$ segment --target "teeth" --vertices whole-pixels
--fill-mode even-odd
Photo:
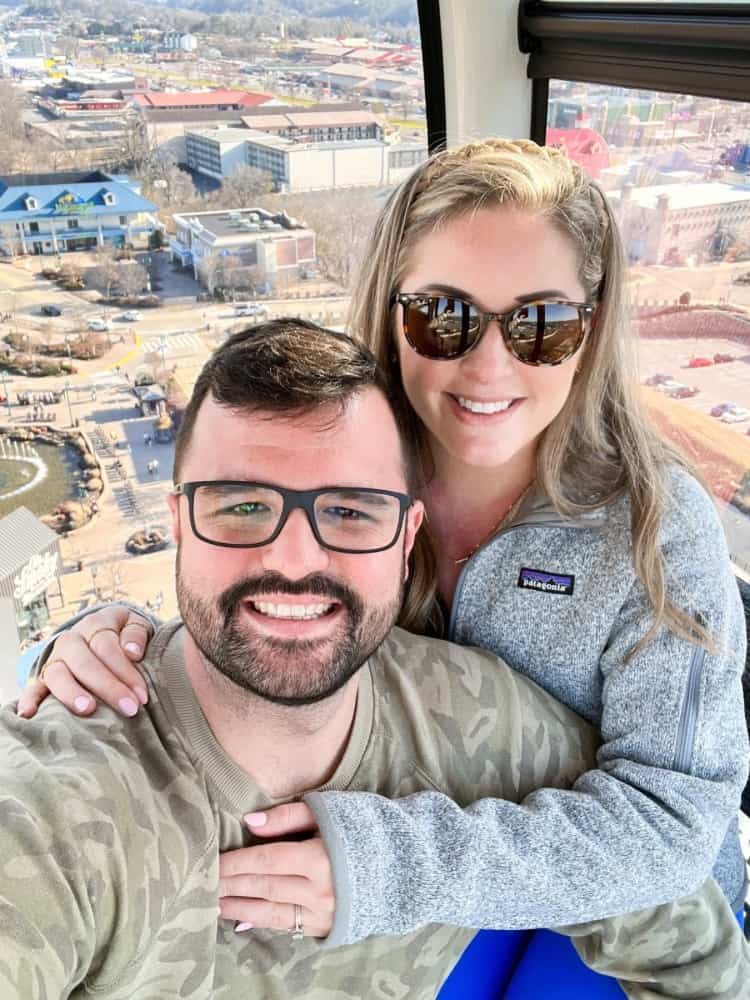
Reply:
[[[284,619],[307,620],[321,617],[330,610],[333,604],[298,605],[276,604],[264,602],[253,602],[253,606],[256,611],[266,616]]]
[[[478,402],[459,396],[458,401],[461,407],[475,413],[489,414],[503,411],[508,409],[513,400],[507,400],[492,402]]]

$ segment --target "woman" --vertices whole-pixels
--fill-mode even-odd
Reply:
[[[519,805],[488,799],[462,811],[440,795],[418,795],[396,802],[361,793],[315,792],[293,812],[292,828],[318,825],[331,859],[338,907],[328,943],[337,944],[439,921],[482,927],[558,926],[642,908],[687,894],[712,872],[736,911],[741,909],[745,871],[737,842],[736,813],[748,759],[740,680],[744,651],[743,614],[714,505],[680,458],[650,430],[641,413],[623,292],[626,265],[609,202],[577,165],[555,150],[497,139],[432,156],[392,195],[377,223],[353,303],[353,332],[366,341],[408,397],[423,455],[423,494],[430,534],[422,536],[401,624],[491,649],[602,729],[599,769],[581,777],[572,791],[542,790]],[[86,696],[59,659],[45,679],[68,705]],[[223,907],[224,916],[253,922],[252,900],[243,907]],[[275,835],[281,824],[270,812],[253,831]],[[392,847],[374,859],[367,846],[374,834]],[[108,690],[100,675],[88,673],[94,692]],[[114,658],[113,665],[134,691],[135,681]],[[473,849],[457,859],[452,845],[469,842]],[[33,712],[33,694],[20,707]],[[111,683],[116,700],[126,689]]]

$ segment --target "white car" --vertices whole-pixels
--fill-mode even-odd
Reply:
[[[87,325],[89,330],[96,332],[107,332],[111,330],[111,324],[108,320],[101,318],[93,318],[89,320]]]
[[[682,388],[684,384],[674,380],[667,380],[654,387],[660,392],[670,393]]]
[[[731,409],[728,409],[718,418],[723,422],[729,423],[742,422],[750,419],[750,410],[737,406]]]
[[[129,310],[122,313],[120,317],[121,320],[127,322],[134,322],[142,320],[141,313],[137,310]]]
[[[266,316],[268,313],[268,308],[264,305],[253,303],[237,303],[234,308],[234,312],[235,316]]]

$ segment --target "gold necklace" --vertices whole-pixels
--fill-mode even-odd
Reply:
[[[530,490],[533,484],[533,480],[514,501],[507,507],[499,520],[494,525],[488,533],[484,536],[463,556],[459,558],[455,558],[449,557],[456,567],[465,563],[496,534],[499,529],[511,513],[515,513]]]

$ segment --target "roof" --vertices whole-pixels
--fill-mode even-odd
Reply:
[[[231,90],[224,88],[219,88],[213,91],[168,93],[164,92],[146,92],[135,94],[133,100],[143,107],[162,108],[178,108],[188,106],[199,107],[214,106],[220,104],[235,104],[245,107],[253,107],[272,99],[273,95],[262,93],[254,93],[238,90]]]
[[[287,235],[304,236],[313,233],[304,224],[282,212],[275,214],[259,207],[234,210],[211,210],[202,212],[174,214],[175,223],[199,229],[211,235],[214,240],[228,238],[242,242],[254,242],[260,239],[276,239],[281,235]],[[260,222],[273,223],[275,228],[262,228]],[[257,229],[249,230],[249,224],[257,223]]]
[[[630,188],[630,200],[641,207],[651,209],[657,209],[659,196],[668,197],[668,210],[675,211],[705,207],[743,203],[750,201],[750,188],[742,186],[714,183],[679,183]],[[621,192],[608,192],[608,198],[620,199]]]
[[[26,507],[20,506],[0,520],[0,579],[7,578],[22,568],[34,554],[44,551],[50,544],[58,542],[58,536],[54,531],[42,522]]]
[[[263,130],[270,128],[302,128],[314,126],[328,126],[339,127],[349,125],[382,125],[382,119],[368,109],[337,111],[328,109],[320,110],[310,110],[306,109],[274,114],[255,114],[241,117],[243,122],[248,128]]]
[[[82,214],[91,208],[104,209],[112,213],[123,214],[139,212],[156,212],[157,206],[138,194],[125,184],[110,179],[103,182],[75,183],[14,184],[6,187],[0,194],[0,216],[3,220],[30,219],[45,217]],[[39,208],[27,210],[25,202],[28,197],[36,198]],[[116,199],[113,205],[105,205],[104,193],[112,193]],[[61,199],[65,199],[65,208],[60,203]]]

